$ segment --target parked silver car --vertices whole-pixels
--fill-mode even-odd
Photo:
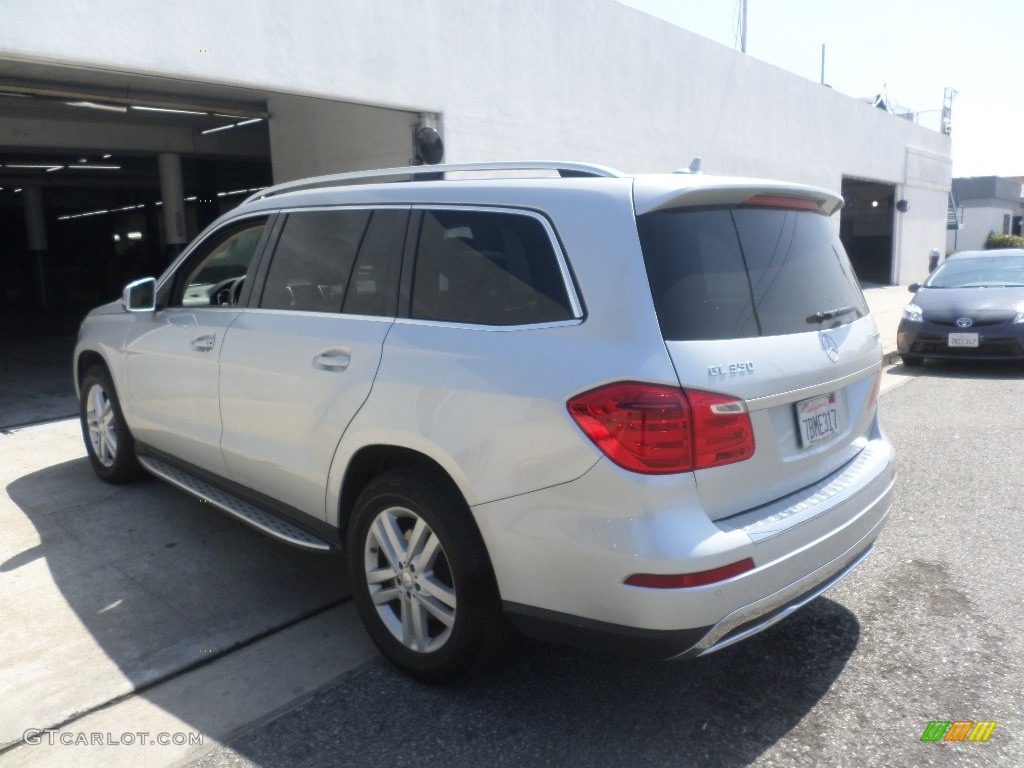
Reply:
[[[125,483],[145,469],[280,539],[311,549],[344,548],[357,608],[378,648],[398,667],[424,680],[449,680],[503,655],[513,626],[532,636],[671,658],[703,655],[754,634],[821,594],[867,556],[891,508],[895,458],[875,416],[882,361],[879,336],[829,216],[843,203],[835,194],[809,186],[689,174],[626,176],[608,169],[573,163],[493,163],[407,169],[323,177],[266,188],[213,224],[158,278],[138,281],[85,319],[74,355],[83,431],[91,463],[103,480]]]

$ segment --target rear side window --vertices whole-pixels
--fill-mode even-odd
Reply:
[[[714,340],[792,334],[848,323],[866,315],[868,310],[847,257],[832,223],[825,215],[810,211],[752,208],[657,211],[638,217],[638,226],[646,267],[663,336],[668,340]]]
[[[400,260],[408,213],[402,210],[319,210],[290,213],[285,223],[269,269],[260,303],[260,308],[388,316],[395,316]]]
[[[411,314],[413,318],[471,324],[503,326],[547,323],[574,318],[573,312],[557,257],[545,226],[534,217],[516,213],[457,210],[429,210],[423,212],[413,280]]]

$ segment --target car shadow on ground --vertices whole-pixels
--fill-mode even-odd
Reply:
[[[525,640],[514,655],[497,669],[458,685],[434,687],[415,683],[382,661],[374,663],[295,710],[229,743],[230,750],[253,765],[393,767],[437,763],[452,766],[506,765],[669,766],[741,766],[749,764],[794,729],[830,689],[858,646],[861,631],[856,617],[841,604],[822,597],[761,635],[704,658],[679,663],[632,659]],[[215,757],[208,764],[236,764],[221,758]],[[828,754],[828,745],[822,742],[818,754]],[[802,738],[813,743],[815,734],[804,734]]]
[[[41,541],[0,562],[0,610],[5,626],[0,626],[0,690],[5,690],[2,745],[28,727],[48,727],[216,656],[260,636],[336,605],[347,596],[338,554],[309,553],[264,536],[205,503],[153,478],[124,486],[109,486],[96,478],[86,458],[59,463],[16,479],[5,490],[33,527]],[[177,712],[187,722],[189,712]]]
[[[891,375],[908,377],[929,377],[955,379],[1024,380],[1024,361],[985,361],[926,359],[920,366],[909,367],[902,363],[892,367],[889,372]]]

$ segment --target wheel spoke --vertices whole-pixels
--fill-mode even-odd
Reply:
[[[432,569],[438,553],[441,551],[439,539],[428,529],[429,538],[425,542],[416,562],[418,570],[422,573],[426,573]]]
[[[413,628],[413,636],[415,643],[414,650],[426,651],[429,643],[429,639],[427,627],[428,623],[428,619],[425,607],[418,600],[410,603],[409,612],[411,615]]]
[[[421,595],[418,595],[417,603],[432,614],[436,619],[449,628],[453,627],[455,620],[455,611],[446,607],[438,600],[428,595]]]
[[[368,570],[366,575],[368,584],[373,585],[377,584],[398,578],[398,573],[389,565],[384,567],[373,570]]]
[[[422,570],[419,561],[421,549],[428,538],[434,538],[430,529],[422,519],[418,519],[410,535],[405,553],[407,563],[414,563],[418,569]]]
[[[402,631],[402,644],[409,648],[414,648],[414,641],[410,601],[406,598],[400,599],[400,619]]]
[[[424,575],[419,582],[427,594],[449,608],[453,613],[457,606],[456,594],[454,589],[443,584],[432,575]]]
[[[399,550],[396,549],[388,532],[391,521],[389,516],[381,515],[374,522],[371,528],[371,534],[388,562],[393,571],[398,572],[401,567],[400,563]]]
[[[401,597],[402,591],[400,587],[394,586],[381,588],[371,593],[372,599],[375,605],[385,605]]]

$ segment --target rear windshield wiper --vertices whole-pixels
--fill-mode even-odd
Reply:
[[[819,323],[823,321],[839,317],[852,312],[859,314],[858,308],[854,306],[848,306],[828,310],[816,313],[806,318],[807,323]]]

